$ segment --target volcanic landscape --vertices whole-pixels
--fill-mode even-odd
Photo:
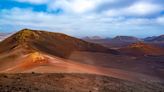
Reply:
[[[97,43],[90,41],[84,40],[66,35],[66,34],[37,30],[27,29],[23,29],[18,32],[8,37],[0,42],[0,92],[164,92],[164,48],[145,42],[140,41],[129,44],[125,46],[119,46],[115,48],[106,45],[109,44]]]

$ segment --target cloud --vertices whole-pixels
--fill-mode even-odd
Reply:
[[[5,25],[9,26],[13,26],[16,27],[15,30],[19,30],[23,28],[27,28],[38,29],[47,30],[51,31],[60,32],[75,36],[94,35],[100,35],[107,36],[118,35],[121,33],[125,33],[130,32],[131,29],[131,33],[142,32],[137,30],[151,30],[149,31],[156,30],[153,28],[160,27],[158,24],[159,23],[163,23],[163,17],[153,18],[155,19],[143,18],[134,18],[128,19],[124,17],[116,17],[118,18],[103,16],[105,15],[87,15],[83,16],[67,15],[55,15],[50,13],[42,12],[37,12],[30,9],[13,8],[9,10],[7,9],[5,9],[1,11],[0,20],[0,26],[5,26]]]
[[[20,2],[25,3],[38,4],[45,4],[49,2],[51,0],[14,0]]]
[[[39,4],[46,4],[51,11],[55,10],[59,8],[64,10],[65,12],[78,13],[82,14],[80,13],[85,13],[91,11],[95,9],[100,5],[104,3],[112,3],[117,1],[119,0],[15,0],[15,1],[24,3]]]
[[[87,24],[82,26],[86,26],[89,25],[89,20],[85,20],[85,19],[79,16],[70,16],[60,15],[60,16],[48,13],[42,12],[36,12],[31,9],[23,9],[17,8],[13,8],[9,10],[7,9],[5,9],[1,11],[0,20],[0,26],[5,26],[5,25],[9,26],[13,26],[18,27],[14,30],[19,30],[23,28],[41,29],[52,31],[60,32],[72,35],[78,33],[77,35],[80,34],[80,28],[80,26],[81,28],[83,23]],[[83,31],[81,31],[82,34],[82,32],[86,33]]]
[[[62,9],[66,12],[79,13],[83,13],[93,10],[95,7],[96,9],[96,6],[100,0],[70,0],[72,1],[64,0],[57,0],[53,2],[48,5],[49,7],[49,9],[53,10],[57,8],[61,8]]]
[[[164,33],[163,28],[164,22],[164,18],[162,13],[160,12],[164,11],[164,7],[161,2],[164,2],[161,0],[159,0],[155,2],[155,0],[14,0],[23,4],[25,3],[29,3],[33,5],[34,6],[26,7],[27,8],[21,7],[13,7],[10,9],[0,9],[0,27],[3,31],[6,28],[11,28],[8,30],[19,30],[23,28],[41,29],[46,30],[58,32],[62,32],[67,34],[76,36],[89,35],[99,35],[108,36],[119,35],[123,34],[138,35],[140,36],[147,33],[151,34]],[[39,4],[44,4],[47,6],[45,10],[47,11],[42,11],[44,12],[34,10],[33,8],[37,5],[41,5]],[[58,10],[62,10],[64,12],[60,14],[53,13]]]
[[[164,26],[164,16],[161,16],[157,18],[157,23],[159,23],[159,24]]]
[[[111,16],[132,16],[136,17],[141,16],[149,16],[153,15],[157,13],[157,14],[161,12],[162,10],[163,12],[164,7],[160,5],[147,2],[137,2],[129,6],[123,8],[117,9],[109,9],[109,10],[104,12],[106,15]]]
[[[101,14],[105,14],[109,16],[148,16],[156,14],[154,13],[159,13],[162,11],[164,11],[164,7],[162,4],[164,1],[160,0],[156,1],[156,0],[120,0],[16,0],[14,1],[21,2],[35,4],[43,4],[47,5],[48,9],[46,10],[51,11],[55,11],[59,9],[63,10],[65,12],[63,13],[74,14],[89,14],[94,13]]]
[[[142,15],[140,16],[144,15],[142,16],[147,15],[159,12],[163,10],[163,7],[160,5],[146,2],[138,2],[134,4],[124,10],[126,12],[131,14]]]

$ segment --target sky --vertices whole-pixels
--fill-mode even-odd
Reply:
[[[160,35],[164,34],[164,0],[0,0],[0,32],[13,32],[18,31],[25,28],[51,31],[64,33],[73,36],[81,37],[86,36],[96,36],[111,37],[119,35],[123,35],[141,37]]]

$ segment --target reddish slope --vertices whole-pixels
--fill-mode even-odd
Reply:
[[[150,80],[158,81],[158,79],[141,74],[117,69],[111,68],[106,68],[98,66],[96,66],[85,64],[80,63],[73,61],[60,58],[47,55],[40,53],[36,52],[24,56],[20,58],[17,64],[13,64],[13,66],[0,71],[2,74],[2,72],[9,73],[27,73],[31,72],[46,73],[83,73],[96,74],[109,76],[121,79],[125,79],[127,80],[134,81],[138,82],[141,81],[146,78],[147,80],[152,79]]]
[[[137,56],[153,55],[164,55],[164,50],[160,48],[156,47],[152,45],[150,45],[140,42],[136,43],[135,43],[128,46],[124,48],[119,49],[120,51],[121,52],[125,54]]]

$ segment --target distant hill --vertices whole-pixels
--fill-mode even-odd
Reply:
[[[0,33],[0,41],[1,41],[11,35],[13,33]]]
[[[131,36],[117,36],[113,38],[109,38],[97,39],[92,39],[89,37],[88,37],[83,40],[90,42],[97,43],[109,48],[117,48],[124,47],[136,42],[143,41],[141,39]]]
[[[137,42],[142,40],[136,37],[130,36],[117,36],[113,38],[103,38],[98,36],[94,36],[92,37],[86,37],[82,38],[82,39],[90,41],[109,41],[122,42]]]
[[[135,42],[142,41],[140,39],[132,36],[117,36],[112,39],[114,41],[118,41],[119,43],[119,41],[124,42]]]
[[[141,42],[136,42],[138,43],[134,43],[126,47],[121,48],[119,49],[120,51],[121,52],[125,54],[137,56],[153,55],[164,55],[164,49],[157,47],[156,47],[152,45]]]
[[[145,41],[150,42],[164,42],[164,35],[161,35],[159,36],[148,37],[143,40]]]
[[[108,40],[112,38],[107,38],[98,36],[90,36],[92,37],[87,36],[82,38],[80,38],[87,41],[91,41],[94,40],[92,41],[96,40],[94,41],[101,40],[105,40],[109,39]]]
[[[28,29],[24,29],[20,31],[9,37],[0,43],[0,54],[3,53],[7,53],[12,51],[12,52],[16,51],[22,53],[28,53],[37,51],[46,53],[57,56],[66,58],[67,57],[74,51],[83,51],[100,52],[113,54],[117,54],[119,53],[115,50],[109,49],[104,47],[100,45],[87,42],[80,39],[75,38],[61,33],[57,33],[44,31],[32,30]]]
[[[151,37],[147,37],[142,40],[146,41],[150,41],[157,37],[158,36],[153,36]]]

